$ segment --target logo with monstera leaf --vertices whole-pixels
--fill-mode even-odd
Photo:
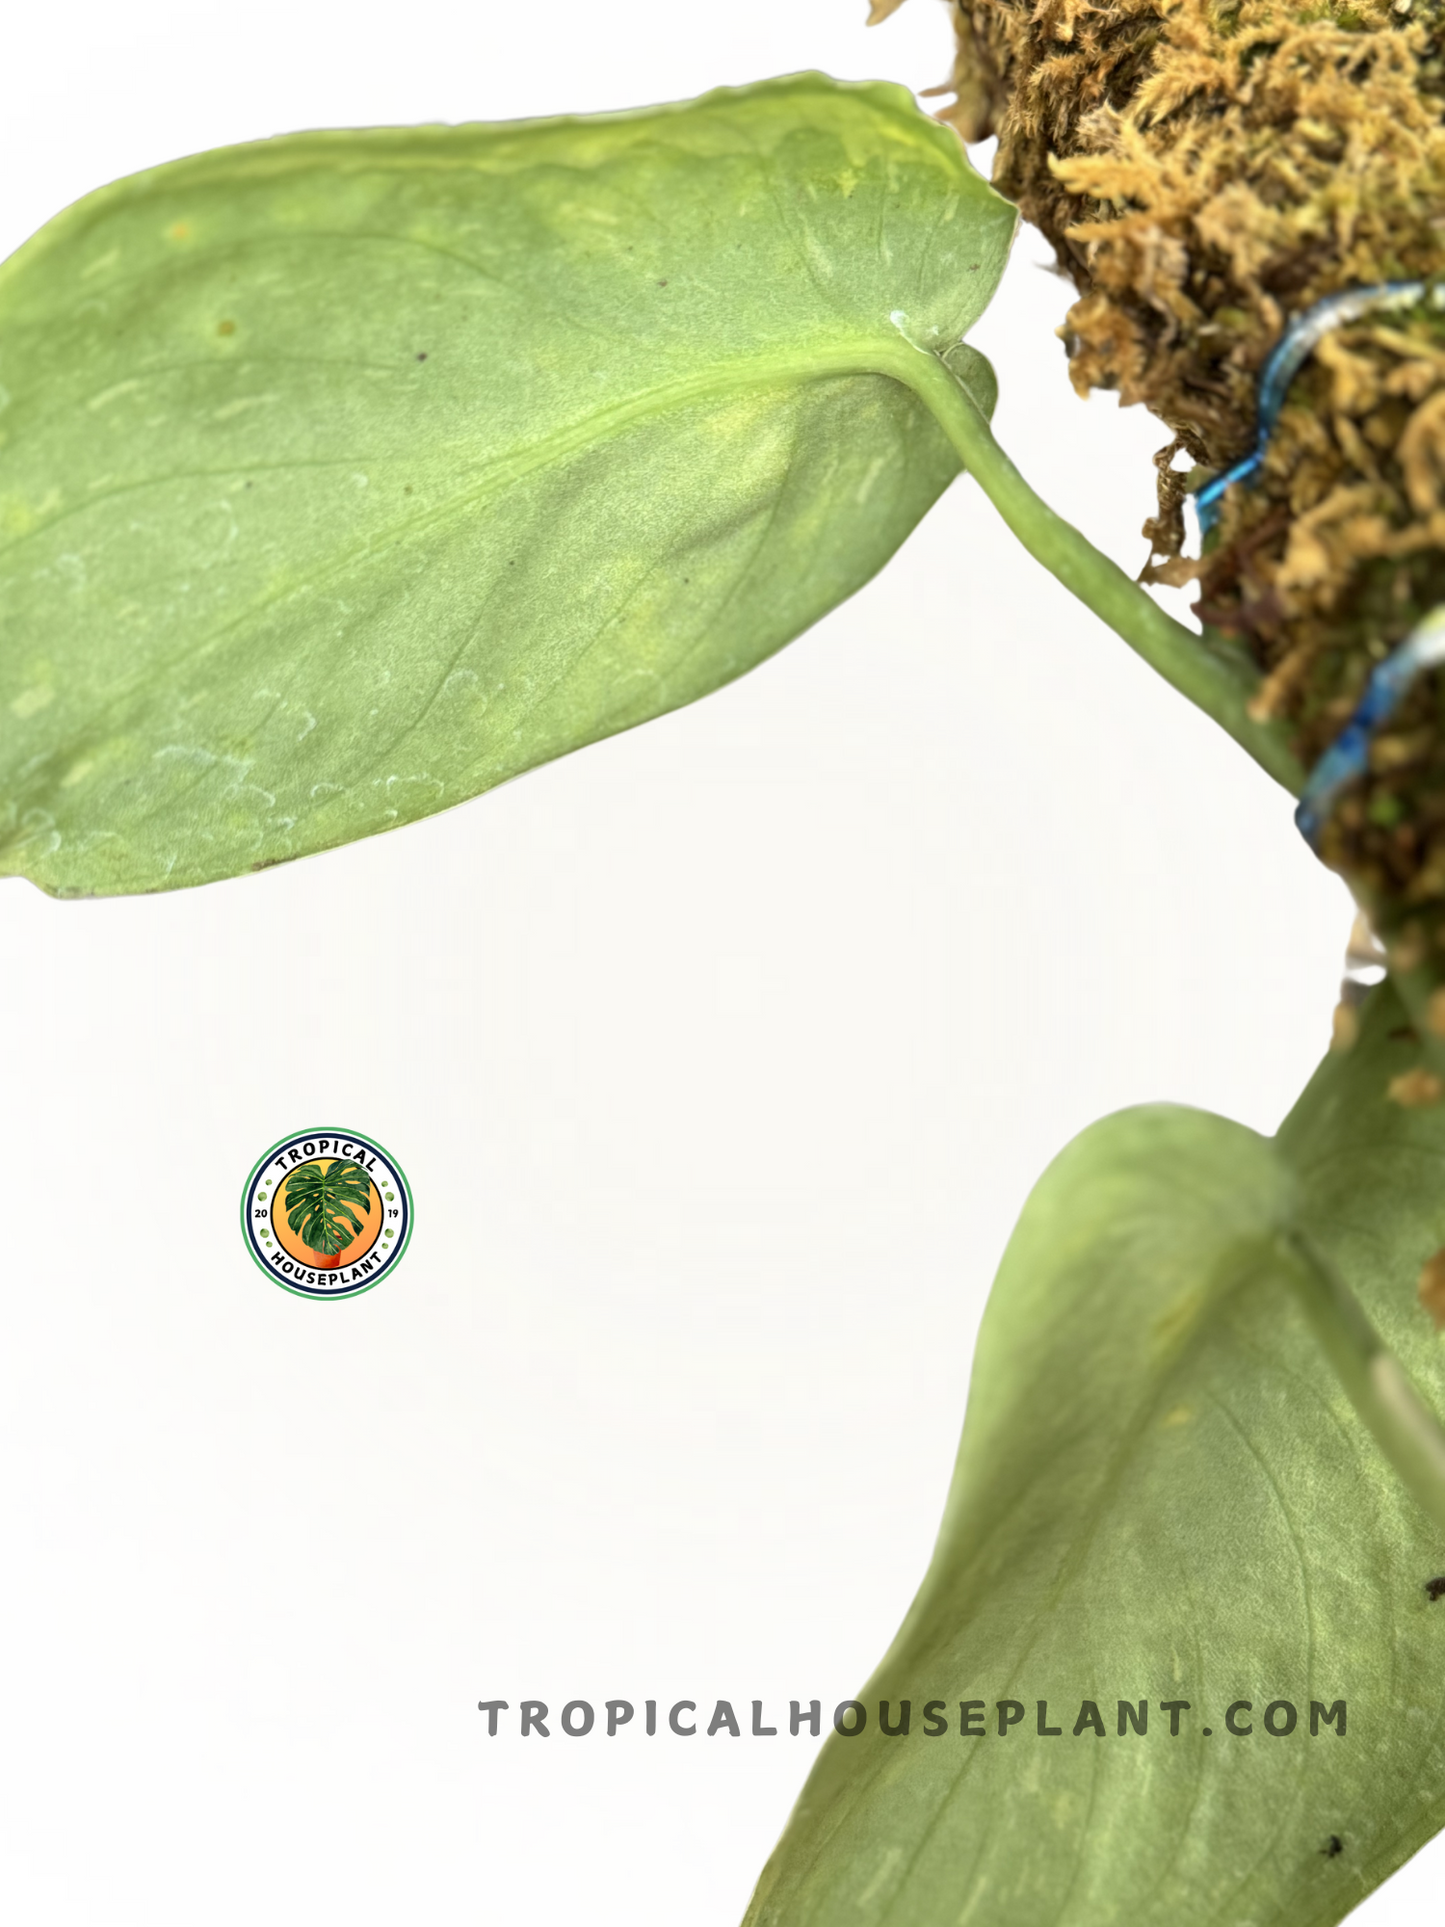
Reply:
[[[292,1135],[272,1147],[253,1168],[242,1199],[243,1228],[253,1259],[284,1289],[306,1297],[346,1298],[372,1288],[396,1265],[410,1238],[413,1211],[410,1188],[398,1164],[374,1139],[354,1131],[319,1129]]]

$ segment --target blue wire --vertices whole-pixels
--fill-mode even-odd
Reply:
[[[1250,480],[1261,466],[1289,388],[1304,363],[1325,335],[1372,312],[1413,306],[1428,298],[1437,306],[1445,306],[1445,285],[1413,280],[1375,284],[1326,296],[1292,319],[1265,362],[1260,375],[1257,394],[1257,430],[1254,450],[1223,472],[1192,491],[1202,536],[1216,526],[1224,493],[1234,482]]]
[[[1253,451],[1192,492],[1202,537],[1217,525],[1224,493],[1235,482],[1248,481],[1259,471],[1293,379],[1325,334],[1374,312],[1413,306],[1428,299],[1435,307],[1445,307],[1445,284],[1414,280],[1375,284],[1326,296],[1292,319],[1263,365],[1258,383],[1256,440]],[[1445,606],[1429,613],[1394,652],[1372,671],[1363,696],[1342,731],[1312,769],[1294,814],[1297,827],[1316,852],[1327,821],[1343,789],[1368,773],[1371,742],[1381,726],[1392,717],[1422,674],[1445,663]]]
[[[1429,613],[1394,652],[1373,670],[1361,700],[1342,731],[1312,769],[1295,812],[1295,825],[1317,853],[1324,826],[1342,790],[1368,772],[1370,746],[1376,732],[1395,712],[1423,673],[1445,662],[1445,606]]]

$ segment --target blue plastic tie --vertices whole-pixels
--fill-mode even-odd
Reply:
[[[1445,283],[1410,280],[1374,284],[1325,297],[1291,320],[1262,367],[1258,384],[1256,441],[1252,452],[1191,492],[1203,537],[1217,524],[1223,497],[1233,483],[1250,480],[1260,469],[1292,382],[1323,336],[1370,313],[1410,307],[1425,301],[1445,308]],[[1397,649],[1373,670],[1362,698],[1338,737],[1312,769],[1295,811],[1296,826],[1317,852],[1323,829],[1342,791],[1368,773],[1371,742],[1424,673],[1445,663],[1445,610],[1442,606],[1424,618]]]
[[[1396,650],[1373,670],[1361,700],[1342,731],[1312,770],[1295,811],[1295,824],[1316,852],[1325,823],[1343,790],[1368,772],[1370,745],[1377,731],[1396,711],[1422,674],[1445,663],[1445,606],[1429,613]]]
[[[1289,388],[1303,364],[1326,334],[1376,311],[1409,307],[1429,298],[1436,307],[1445,306],[1445,285],[1418,280],[1382,283],[1329,295],[1292,319],[1264,363],[1258,383],[1256,443],[1252,452],[1192,492],[1202,536],[1216,526],[1224,493],[1235,482],[1251,480],[1261,466]]]

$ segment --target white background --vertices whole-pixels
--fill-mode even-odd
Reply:
[[[486,1740],[478,1698],[843,1698],[881,1655],[925,1565],[956,1446],[975,1326],[998,1254],[1033,1179],[1070,1134],[1115,1106],[1172,1097],[1273,1129],[1323,1049],[1350,915],[1341,887],[1309,861],[1281,793],[1030,564],[964,481],[874,584],[764,669],[700,706],[553,766],[449,815],[325,858],[172,898],[57,905],[19,882],[0,890],[5,1248],[0,1356],[0,1488],[7,1576],[0,1598],[0,1915],[30,1927],[362,1927],[400,1921],[730,1927],[808,1764],[805,1741]],[[10,14],[0,144],[0,252],[92,185],[191,150],[304,126],[512,116],[635,105],[808,66],[926,86],[948,71],[946,14],[925,0],[868,34],[860,0],[586,0],[201,6],[73,1]],[[1072,398],[1054,329],[1069,298],[1028,233],[977,340],[1000,369],[999,436],[1047,497],[1132,570],[1162,431],[1146,416]],[[334,1122],[372,1132],[401,1159],[418,1198],[412,1251],[380,1291],[343,1305],[302,1303],[266,1284],[240,1246],[236,1201],[251,1162],[280,1135]],[[1373,1927],[1427,1920],[1435,1853],[1365,1908]],[[358,944],[334,904],[388,903]]]

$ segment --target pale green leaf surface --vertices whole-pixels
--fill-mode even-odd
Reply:
[[[1445,1821],[1445,1601],[1430,1603],[1424,1582],[1445,1569],[1445,1548],[1355,1416],[1293,1294],[1269,1268],[1276,1232],[1301,1225],[1338,1266],[1437,1411],[1445,1409],[1440,1343],[1413,1296],[1419,1263],[1445,1240],[1445,1111],[1406,1112],[1384,1101],[1388,1077],[1415,1059],[1393,999],[1378,993],[1357,1051],[1325,1062],[1275,1143],[1206,1113],[1152,1106],[1103,1120],[1068,1147],[1035,1188],[1009,1246],[981,1330],[963,1441],[934,1562],[892,1650],[860,1696],[871,1712],[863,1736],[827,1742],[747,1917],[758,1927],[1267,1927],[1322,1927],[1337,1920]],[[913,1701],[913,1733],[890,1740],[875,1730],[878,1699]],[[1348,1703],[1347,1735],[1308,1733],[1310,1700]],[[1117,1736],[1118,1699],[1151,1701],[1148,1735]],[[1273,1700],[1293,1701],[1301,1720],[1293,1735],[1269,1737],[1261,1715]],[[960,1700],[988,1701],[989,1737],[959,1736]],[[1233,1700],[1253,1701],[1253,1735],[1230,1737],[1223,1716]],[[947,1701],[949,1734],[921,1737],[921,1703]],[[1026,1702],[1026,1722],[997,1738],[994,1701]],[[1082,1700],[1098,1702],[1108,1737],[1073,1732]],[[1043,1698],[1062,1737],[1039,1737],[1035,1704]],[[1190,1701],[1175,1739],[1159,1702]]]
[[[135,891],[203,882],[367,835],[460,801],[538,763],[697,698],[757,664],[873,575],[959,469],[957,458],[907,381],[977,319],[1002,271],[1016,216],[901,89],[800,76],[639,113],[533,123],[306,134],[203,155],[124,180],[69,208],[0,269],[0,867],[62,893]],[[991,379],[975,354],[956,370],[978,393]]]

